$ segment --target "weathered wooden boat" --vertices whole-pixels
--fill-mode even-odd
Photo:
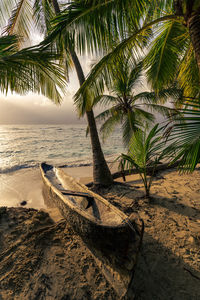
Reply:
[[[98,265],[121,299],[129,299],[129,293],[131,293],[132,287],[133,276],[142,239],[143,231],[143,223],[135,214],[128,218],[125,214],[102,197],[91,191],[84,185],[76,181],[68,175],[60,168],[54,167],[43,162],[40,168],[44,185],[43,190],[44,196],[49,205],[57,207],[74,231],[79,234],[94,256]]]

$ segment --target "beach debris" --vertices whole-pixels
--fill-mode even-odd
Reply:
[[[21,207],[22,206],[25,206],[27,203],[28,202],[24,200],[20,202]]]

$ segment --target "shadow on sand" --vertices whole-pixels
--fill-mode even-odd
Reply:
[[[138,262],[135,274],[134,284],[136,295],[135,300],[200,300],[200,241],[189,242],[188,238],[192,236],[194,232],[191,226],[190,221],[199,225],[195,221],[199,219],[199,210],[181,203],[179,203],[179,198],[174,198],[160,197],[159,194],[152,194],[152,202],[150,203],[144,199],[144,193],[143,189],[139,190],[133,186],[129,187],[121,185],[121,187],[105,191],[104,196],[108,198],[115,205],[129,215],[133,212],[139,212],[141,216],[146,216],[145,223],[145,230],[142,249]]]
[[[135,275],[135,283],[136,299],[151,300],[167,300],[171,299],[176,300],[196,300],[200,299],[200,272],[192,268],[184,262],[180,256],[175,255],[158,241],[152,238],[149,234],[145,233],[143,243],[142,249]]]

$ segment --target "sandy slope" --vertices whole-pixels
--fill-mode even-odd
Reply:
[[[172,299],[177,300],[181,299],[194,300],[200,299],[200,183],[200,170],[198,169],[193,174],[185,175],[181,175],[175,171],[165,171],[159,174],[153,184],[151,194],[153,198],[150,204],[143,198],[144,192],[143,186],[138,175],[131,176],[128,180],[132,187],[118,187],[104,192],[104,195],[112,202],[129,215],[133,211],[137,211],[145,223],[145,231],[141,256],[135,276],[135,286],[138,297],[137,299],[161,299]]]
[[[45,299],[50,300],[58,299],[60,300],[75,299],[79,300],[84,299],[116,299],[114,292],[100,273],[93,259],[79,237],[73,234],[66,225],[66,222],[62,220],[55,224],[45,212],[21,208],[1,208],[0,213],[0,235],[1,239],[0,250],[0,299],[33,300]]]
[[[192,175],[180,175],[175,171],[165,171],[157,175],[152,188],[153,201],[149,204],[143,197],[144,193],[142,185],[137,174],[128,178],[132,186],[116,185],[108,189],[100,190],[103,196],[129,215],[136,210],[145,221],[145,231],[142,250],[135,275],[135,281],[136,299],[151,300],[167,300],[171,299],[178,300],[196,300],[200,298],[200,172],[198,168]],[[0,299],[35,300],[45,299],[49,300],[57,299],[62,300],[71,299],[75,300],[84,299],[118,299],[113,290],[99,271],[88,250],[79,238],[70,231],[67,224],[62,220],[55,224],[45,212],[21,208],[11,208],[7,209],[1,208],[0,213]]]

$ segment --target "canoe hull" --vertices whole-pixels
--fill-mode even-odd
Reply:
[[[54,206],[58,208],[63,216],[74,231],[79,234],[94,256],[98,260],[98,264],[103,271],[110,283],[114,285],[114,288],[120,297],[125,294],[130,283],[130,281],[136,265],[138,253],[141,245],[141,237],[142,225],[141,221],[136,218],[132,219],[127,222],[128,219],[126,214],[123,222],[118,226],[104,226],[95,222],[94,222],[85,216],[80,214],[76,209],[66,204],[62,197],[43,175],[43,180],[44,184],[43,191],[46,200],[51,207]]]

